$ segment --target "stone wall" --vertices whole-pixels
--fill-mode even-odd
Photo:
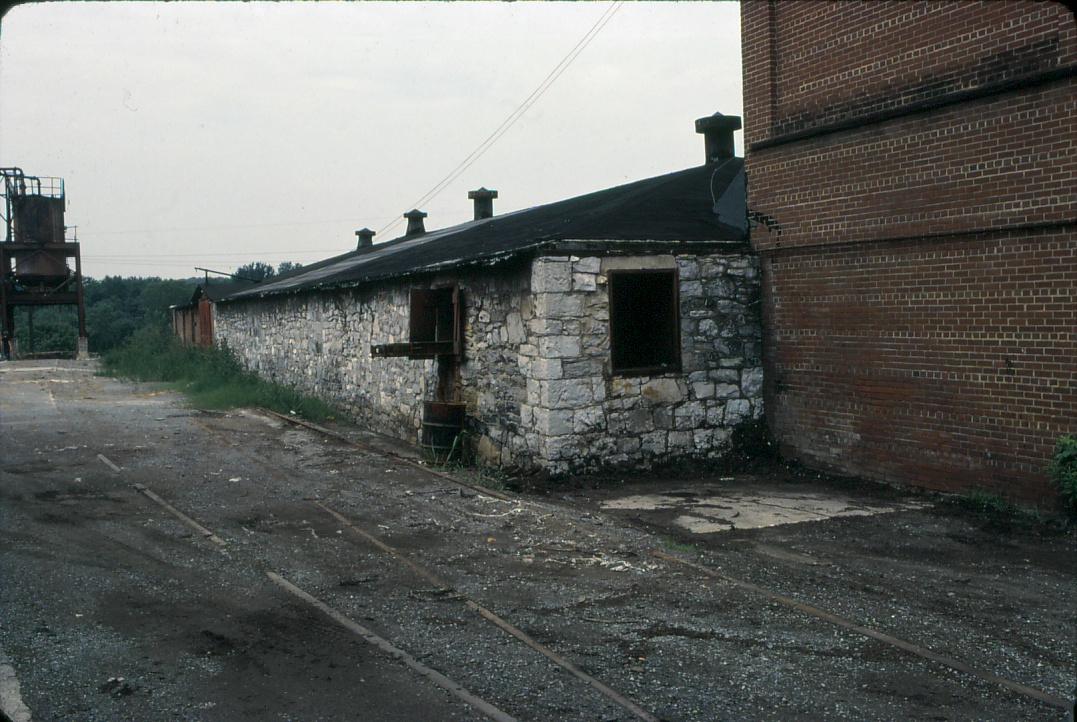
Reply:
[[[528,451],[551,473],[559,474],[610,467],[642,468],[672,460],[716,457],[726,452],[731,429],[744,421],[762,416],[761,327],[759,317],[759,274],[755,256],[746,253],[697,256],[583,257],[542,257],[533,262],[531,280],[533,314],[528,324],[528,342],[519,349],[520,368],[527,380],[526,402],[520,409]],[[679,272],[681,323],[682,371],[654,376],[613,376],[610,367],[609,298],[605,285],[610,269],[676,268]]]
[[[529,463],[519,432],[519,407],[525,393],[525,382],[517,363],[517,347],[524,341],[529,277],[527,269],[518,266],[353,289],[216,304],[217,340],[233,349],[246,366],[265,378],[290,385],[333,403],[370,428],[417,444],[422,420],[422,401],[435,399],[439,361],[370,357],[371,344],[407,342],[410,288],[459,285],[465,311],[465,359],[455,370],[455,386],[460,400],[468,402],[469,432],[485,463],[501,463],[501,452],[518,457],[517,463]]]
[[[216,310],[217,338],[235,351],[246,366],[266,378],[294,386],[337,405],[368,427],[417,443],[424,400],[434,399],[440,361],[370,357],[370,345],[407,341],[410,288],[459,285],[465,310],[464,360],[454,368],[455,398],[467,404],[467,430],[479,463],[558,475],[607,467],[643,468],[673,459],[714,457],[724,453],[732,429],[739,423],[762,415],[758,269],[754,256],[744,253],[701,256],[579,257],[551,256],[513,267],[501,267],[366,288],[219,304]],[[610,370],[608,272],[616,268],[676,268],[679,272],[682,372],[652,376],[613,376]]]

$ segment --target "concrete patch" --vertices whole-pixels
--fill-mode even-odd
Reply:
[[[602,504],[603,509],[680,512],[673,520],[675,524],[693,533],[704,534],[741,529],[751,529],[850,516],[867,516],[926,507],[925,503],[909,502],[891,503],[874,501],[868,502],[844,496],[817,492],[749,491],[733,490],[720,494],[698,495],[691,491],[675,490],[667,493],[635,495],[607,501]]]
[[[12,722],[31,722],[31,713],[24,703],[21,697],[19,682],[14,669],[8,662],[9,661],[0,650],[0,712]]]

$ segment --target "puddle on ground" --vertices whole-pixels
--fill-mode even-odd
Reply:
[[[741,529],[750,529],[851,516],[868,516],[898,511],[924,508],[928,504],[916,502],[867,502],[839,495],[809,492],[730,491],[720,494],[699,494],[677,490],[669,492],[635,495],[607,501],[602,504],[603,509],[673,512],[678,514],[673,520],[675,524],[693,533],[705,534]]]

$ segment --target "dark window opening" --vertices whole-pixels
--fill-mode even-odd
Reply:
[[[637,271],[612,271],[608,277],[610,308],[610,339],[612,372],[621,375],[640,375],[659,372],[678,371],[681,366],[677,272],[673,270],[641,270]]]
[[[428,289],[412,289],[410,293],[409,326],[409,340],[405,343],[378,344],[371,347],[372,356],[405,356],[409,358],[433,358],[439,356],[460,356],[462,351],[462,323],[460,295],[457,287]]]

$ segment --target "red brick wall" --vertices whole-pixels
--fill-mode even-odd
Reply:
[[[786,454],[837,471],[942,489],[987,488],[1024,500],[1050,499],[1043,468],[1060,433],[1077,431],[1077,182],[1077,36],[1072,15],[1060,4],[1007,2],[775,3],[747,0],[742,3],[746,143],[748,147],[749,205],[779,222],[781,233],[753,230],[753,242],[764,261],[768,422]]]

